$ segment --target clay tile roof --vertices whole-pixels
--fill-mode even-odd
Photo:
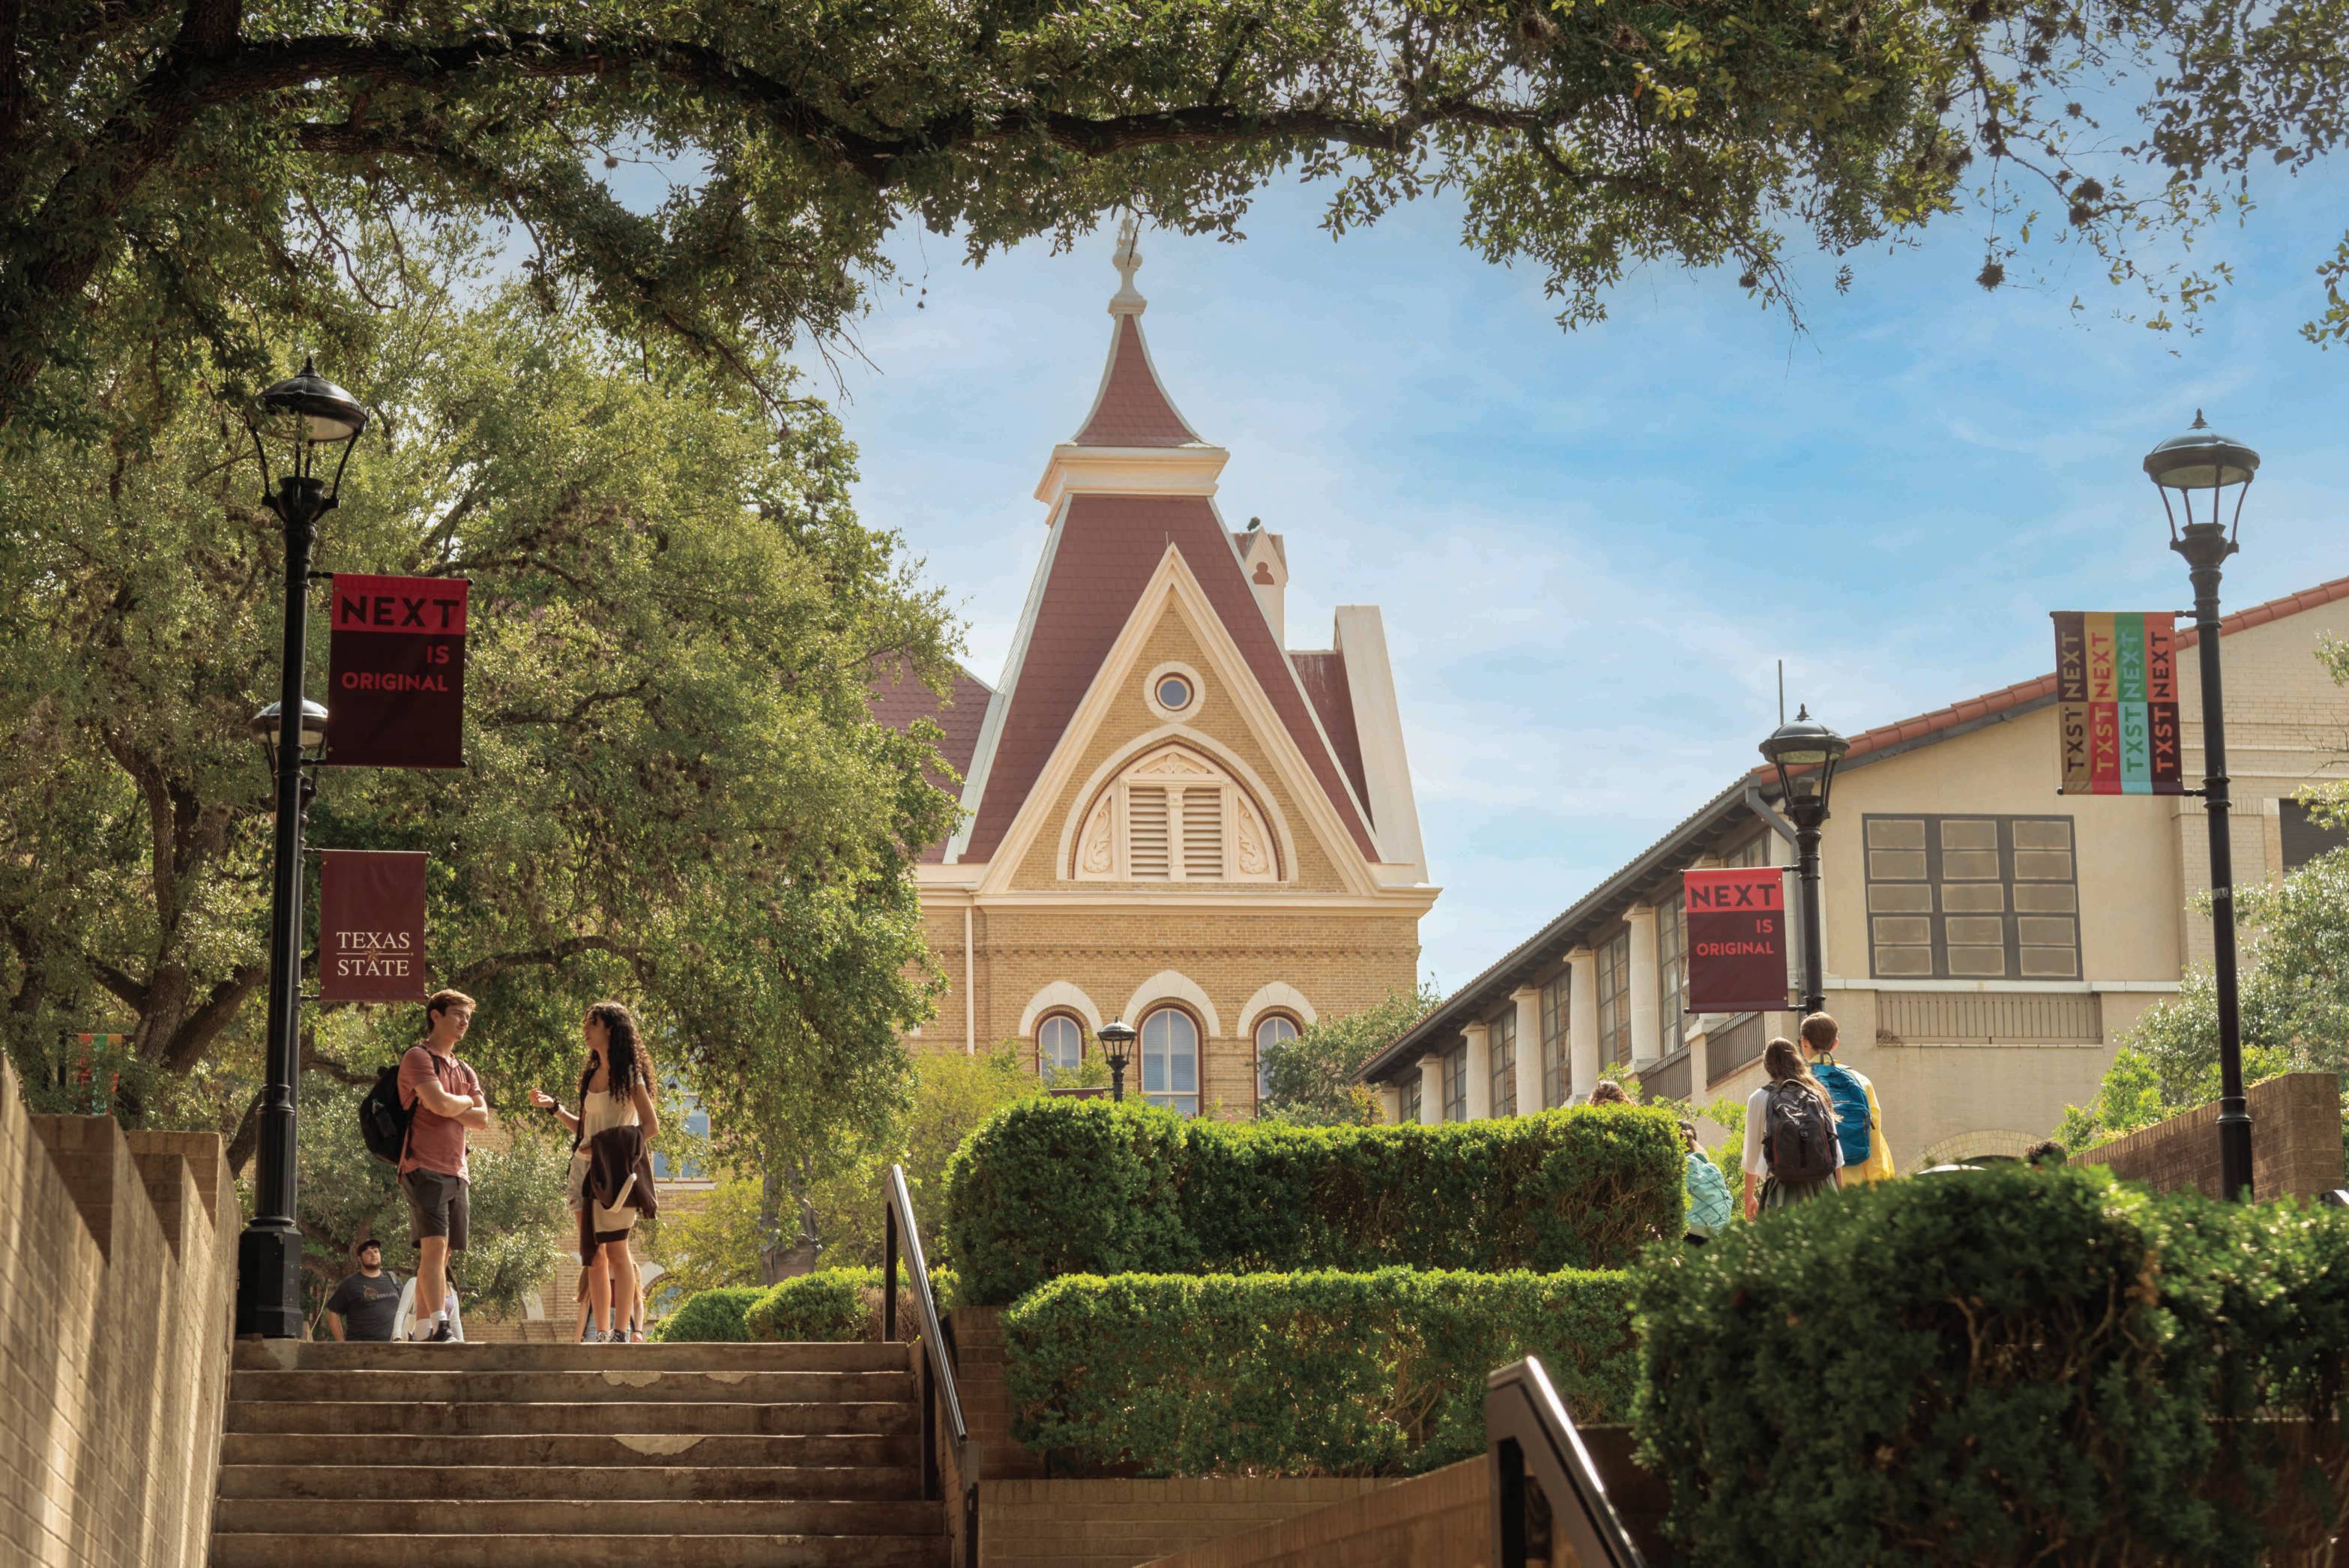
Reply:
[[[953,778],[933,770],[929,780],[941,789],[958,793],[959,779],[968,773],[992,690],[984,681],[957,666],[948,698],[943,705],[935,693],[901,665],[877,665],[870,684],[872,711],[876,721],[892,729],[906,730],[918,719],[928,718],[945,733],[937,747],[944,762],[954,770]],[[943,859],[945,842],[926,846],[918,859],[926,863],[936,863]]]
[[[1292,652],[1288,656],[1356,794],[1367,812],[1369,799],[1360,739],[1351,704],[1350,681],[1341,654],[1332,650]]]
[[[1079,446],[1164,448],[1198,444],[1199,439],[1174,409],[1149,366],[1136,316],[1129,314],[1118,315],[1107,375],[1091,415],[1073,440]]]

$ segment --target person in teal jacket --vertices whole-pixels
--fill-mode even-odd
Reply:
[[[1685,1184],[1688,1196],[1687,1237],[1691,1242],[1702,1244],[1731,1220],[1734,1209],[1727,1184],[1717,1166],[1701,1149],[1693,1124],[1683,1119],[1680,1128],[1686,1153]]]

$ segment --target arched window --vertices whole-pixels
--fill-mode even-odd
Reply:
[[[1171,743],[1148,752],[1116,776],[1092,803],[1076,841],[1072,876],[1086,881],[1278,882],[1280,874],[1277,850],[1264,812],[1247,790],[1224,769],[1193,748]]]
[[[1082,1056],[1082,1028],[1075,1018],[1065,1013],[1049,1015],[1040,1025],[1038,1032],[1038,1052],[1040,1073],[1045,1083],[1050,1083],[1058,1073],[1077,1069]]]
[[[1285,1014],[1267,1014],[1255,1027],[1255,1041],[1257,1055],[1257,1092],[1259,1102],[1269,1095],[1267,1053],[1270,1047],[1283,1041],[1296,1038],[1300,1032],[1295,1021]]]
[[[1189,1014],[1177,1007],[1161,1007],[1144,1017],[1141,1036],[1143,1093],[1147,1101],[1190,1116],[1198,1113],[1199,1030]]]

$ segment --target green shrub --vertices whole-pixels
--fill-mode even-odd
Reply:
[[[877,1341],[881,1336],[881,1270],[875,1266],[823,1270],[781,1282],[761,1293],[744,1316],[747,1337],[761,1341]],[[919,1329],[919,1318],[907,1275],[901,1265],[898,1283],[899,1336],[910,1339]],[[953,1270],[935,1270],[930,1278],[939,1313],[950,1312],[956,1304],[957,1283]]]
[[[1193,1476],[1238,1472],[1321,1474],[1414,1474],[1485,1450],[1484,1395],[1487,1372],[1530,1353],[1541,1356],[1572,1409],[1582,1419],[1622,1421],[1629,1413],[1633,1366],[1626,1277],[1614,1272],[1470,1274],[1390,1268],[1371,1274],[1067,1276],[1022,1298],[1003,1319],[1015,1437],[1030,1448],[1083,1466],[1139,1465],[1145,1472]]]
[[[1874,1184],[1731,1229],[1704,1249],[1655,1252],[1634,1271],[1640,1381],[1635,1418],[1646,1460],[1671,1490],[1671,1530],[1690,1563],[1875,1568],[1992,1563],[2253,1563],[2274,1537],[2325,1533],[2337,1516],[2338,1482],[2307,1462],[2338,1430],[2298,1418],[2333,1416],[2349,1343],[2349,1218],[2283,1203],[2237,1209],[2193,1199],[2157,1200],[2099,1171],[2013,1170]]]
[[[662,1342],[744,1342],[750,1337],[744,1326],[745,1313],[764,1292],[758,1286],[722,1288],[699,1292],[688,1297],[678,1309],[658,1325],[652,1337]]]
[[[947,1213],[970,1302],[1004,1304],[1061,1274],[1272,1273],[1325,1269],[1363,1273],[1385,1267],[1542,1272],[1620,1266],[1653,1236],[1681,1233],[1684,1166],[1671,1117],[1661,1111],[1625,1107],[1582,1109],[1435,1127],[1317,1127],[1191,1119],[1142,1104],[1040,1099],[1007,1107],[966,1140],[949,1167]]]

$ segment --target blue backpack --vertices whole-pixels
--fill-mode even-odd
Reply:
[[[1857,1075],[1834,1062],[1833,1057],[1821,1057],[1813,1066],[1813,1074],[1826,1090],[1837,1117],[1837,1131],[1845,1167],[1858,1167],[1868,1160],[1872,1147],[1871,1120],[1866,1088]]]

